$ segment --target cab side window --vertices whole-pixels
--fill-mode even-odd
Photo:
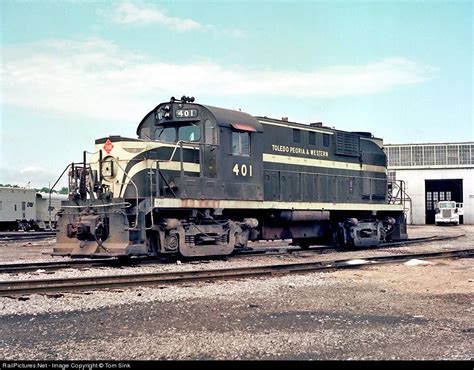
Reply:
[[[250,136],[249,132],[232,132],[231,135],[231,149],[232,155],[246,156],[250,156]]]
[[[328,147],[329,147],[330,141],[330,139],[329,134],[323,134],[323,146]]]

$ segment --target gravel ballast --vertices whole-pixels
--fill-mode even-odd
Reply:
[[[0,358],[6,360],[143,360],[170,359],[297,359],[472,359],[474,266],[471,259],[453,260],[431,260],[432,264],[392,264],[331,272],[226,281],[193,283],[179,286],[163,286],[52,295],[32,295],[19,298],[0,297]],[[119,273],[236,267],[245,265],[306,261],[316,259],[346,258],[407,252],[412,246],[383,251],[369,251],[307,256],[254,257],[237,260],[174,264],[119,269],[105,268],[92,268],[85,271],[70,269],[47,275],[40,273],[12,275],[2,274],[0,279],[39,278],[104,273]],[[411,237],[458,233],[466,233],[466,237],[452,241],[431,243],[419,247],[418,252],[467,248],[472,246],[474,226],[464,225],[456,228],[410,227]],[[22,255],[10,250],[6,260],[17,262]],[[30,247],[26,247],[30,258],[34,258]],[[43,250],[50,246],[37,246]]]

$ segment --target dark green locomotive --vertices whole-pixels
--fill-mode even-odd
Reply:
[[[96,152],[88,159],[85,152],[83,162],[68,165],[70,200],[63,203],[58,224],[58,238],[55,254],[93,257],[106,256],[154,255],[176,253],[187,256],[228,255],[236,248],[245,248],[249,240],[291,239],[303,248],[321,241],[333,243],[342,247],[375,246],[384,241],[405,239],[407,235],[403,204],[391,204],[387,178],[386,158],[382,148],[382,141],[367,133],[352,133],[328,128],[318,124],[306,125],[263,117],[255,117],[242,112],[196,104],[193,98],[182,97],[157,106],[142,119],[137,130],[138,138],[111,137],[96,140]]]

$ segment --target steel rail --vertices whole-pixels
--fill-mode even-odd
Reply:
[[[151,285],[177,284],[205,280],[232,279],[259,277],[296,273],[303,273],[332,270],[346,268],[357,268],[382,264],[402,262],[412,259],[461,258],[472,258],[474,254],[474,249],[463,249],[465,250],[425,253],[420,253],[392,256],[381,256],[358,259],[354,258],[342,260],[322,261],[299,263],[281,264],[234,268],[191,271],[184,271],[132,274],[82,277],[74,278],[4,281],[0,281],[0,296],[7,296],[37,293],[47,293],[80,290],[84,290]]]
[[[435,236],[427,237],[415,238],[404,240],[392,242],[383,243],[379,246],[382,247],[389,247],[407,245],[411,244],[415,244],[427,242],[440,241],[455,239],[457,239],[465,236],[465,234],[458,234],[460,235],[448,236]]]
[[[56,270],[70,268],[101,267],[105,266],[112,267],[132,266],[143,262],[143,258],[135,258],[127,260],[123,260],[114,258],[110,259],[78,260],[54,261],[43,261],[27,263],[12,263],[0,264],[0,273],[17,273],[33,271],[40,269],[47,270]]]
[[[3,241],[29,240],[43,239],[44,238],[53,237],[57,236],[55,231],[46,231],[44,232],[0,232],[0,242]]]
[[[134,257],[127,259],[121,259],[113,258],[68,260],[64,261],[46,261],[27,263],[12,263],[0,264],[0,273],[17,273],[33,271],[40,269],[47,270],[56,270],[70,268],[105,267],[114,267],[133,266],[141,264],[158,263],[163,260],[158,257]],[[454,239],[464,236],[464,234],[455,236],[445,236],[441,237],[437,236],[410,239],[402,242],[386,243],[376,248],[370,248],[348,249],[338,250],[334,247],[330,246],[315,246],[308,249],[301,249],[300,247],[291,245],[274,247],[268,246],[260,246],[253,249],[238,250],[231,254],[232,258],[259,256],[271,256],[289,254],[301,252],[317,253],[322,254],[328,251],[352,252],[360,250],[376,250],[380,248],[392,248],[400,245]],[[216,258],[229,257],[227,256],[213,256]]]
[[[330,246],[313,246],[306,249],[303,249],[297,246],[290,245],[281,247],[268,247],[266,251],[262,248],[257,248],[249,250],[237,251],[233,254],[236,256],[267,254],[281,254],[280,250],[287,253],[304,252],[313,252],[321,254],[329,250],[344,252],[350,252],[366,250],[376,250],[386,248],[390,248],[407,245],[455,239],[465,236],[465,233],[453,236],[435,236],[415,238],[394,242],[382,243],[377,246],[350,248]]]

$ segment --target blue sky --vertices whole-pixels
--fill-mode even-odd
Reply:
[[[93,151],[94,139],[112,134],[134,137],[137,124],[150,109],[173,96],[189,95],[197,97],[197,102],[245,111],[251,114],[279,118],[283,116],[302,123],[321,121],[329,126],[352,131],[370,131],[388,143],[474,141],[473,116],[473,1],[434,2],[430,1],[233,2],[229,1],[196,2],[172,1],[4,1],[0,3],[1,19],[1,70],[0,183],[16,183],[20,185],[45,186],[54,181],[68,163],[81,160],[83,149]]]

